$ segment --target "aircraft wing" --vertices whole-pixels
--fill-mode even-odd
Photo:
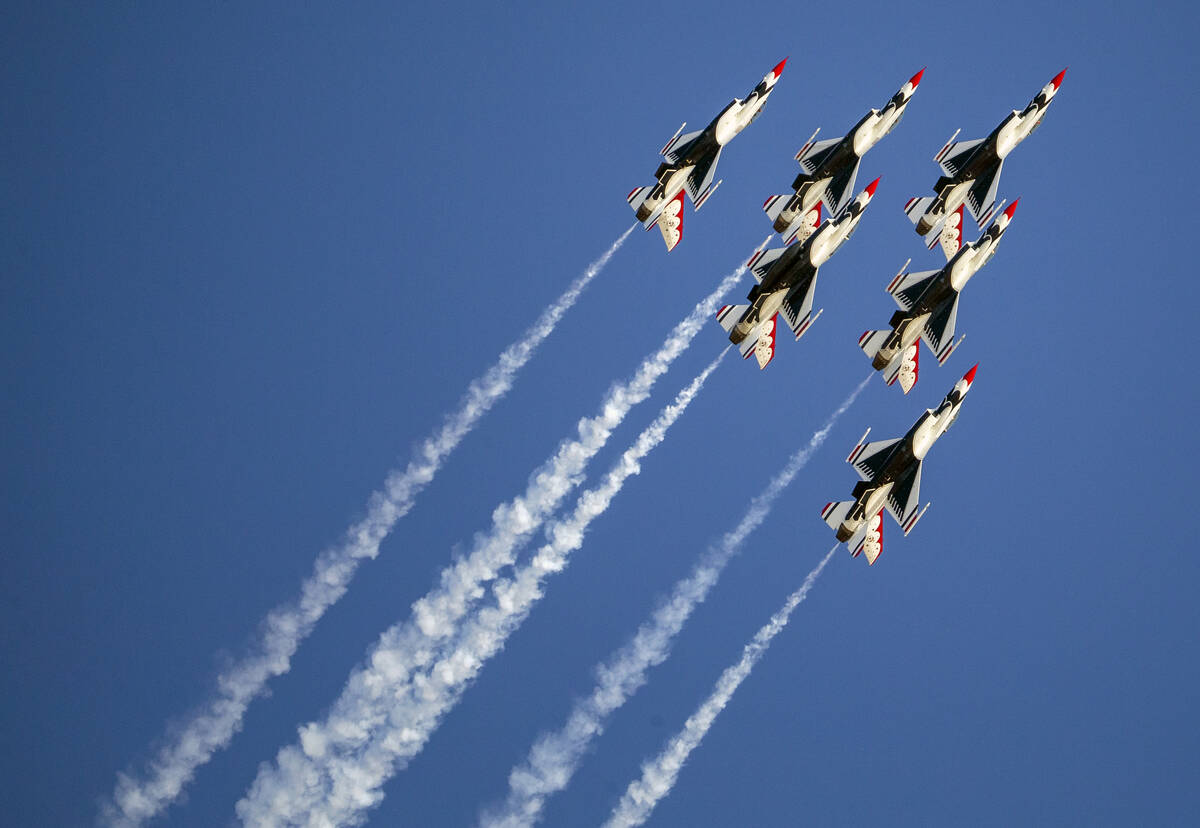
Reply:
[[[795,285],[785,298],[780,311],[798,341],[813,320],[812,312],[817,274],[815,273],[806,285]]]
[[[930,270],[910,273],[901,273],[888,285],[887,290],[893,297],[902,310],[908,311],[915,307],[920,298],[933,283],[940,270]]]
[[[854,186],[861,161],[856,161],[853,165],[844,168],[833,176],[826,189],[825,197],[829,217],[837,217],[846,206],[855,193]]]
[[[687,177],[685,181],[685,187],[695,209],[699,209],[713,187],[713,180],[720,154],[720,148],[716,153],[709,159],[697,163]]]
[[[921,472],[923,467],[923,461],[918,461],[915,465],[915,469],[904,475],[896,481],[886,499],[886,508],[907,535],[918,518],[920,499]]]
[[[979,139],[970,141],[950,142],[936,158],[945,175],[953,177],[963,170],[978,146],[983,143],[984,139]]]
[[[702,135],[703,129],[674,137],[659,153],[671,164],[675,164],[685,157],[695,140]]]
[[[811,141],[797,153],[796,158],[804,172],[810,175],[814,173],[835,150],[845,137],[837,137],[816,142]]]
[[[983,229],[995,207],[1001,170],[1003,165],[1002,161],[975,180],[966,196],[966,205],[977,222],[980,229]]]
[[[872,482],[882,470],[892,451],[896,445],[900,443],[902,438],[895,438],[888,440],[865,443],[860,442],[847,459],[855,469],[863,481]]]
[[[934,353],[938,356],[939,362],[944,362],[942,352],[953,345],[958,305],[960,295],[956,294],[951,298],[945,301],[932,311],[923,328],[921,335]]]

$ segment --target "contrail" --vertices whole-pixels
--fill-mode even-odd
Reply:
[[[796,452],[760,494],[755,497],[738,525],[707,551],[688,576],[676,584],[671,595],[638,630],[633,638],[596,669],[597,683],[590,695],[576,703],[562,729],[539,737],[523,764],[511,770],[509,795],[503,805],[485,810],[480,824],[492,828],[534,825],[540,818],[546,799],[566,787],[593,739],[602,732],[608,717],[645,684],[648,670],[666,660],[675,639],[695,608],[703,602],[726,566],[748,537],[766,518],[777,499],[824,441],[841,416],[848,410],[873,377],[871,373],[857,386],[806,444]]]
[[[264,763],[251,787],[235,808],[240,818],[255,825],[303,822],[320,808],[334,815],[326,825],[360,821],[364,810],[380,800],[379,784],[392,775],[393,758],[422,745],[425,737],[412,728],[390,728],[389,721],[410,680],[417,684],[416,694],[426,692],[413,672],[430,666],[439,643],[454,636],[463,617],[483,596],[486,585],[495,579],[500,569],[513,563],[516,549],[544,522],[581,479],[586,463],[599,451],[633,406],[647,398],[654,385],[713,315],[720,300],[739,280],[746,269],[744,264],[731,273],[675,327],[659,349],[644,360],[632,379],[609,390],[596,416],[579,422],[577,438],[563,441],[554,456],[535,471],[524,494],[494,510],[491,532],[476,535],[472,553],[441,572],[440,585],[413,605],[413,619],[390,626],[367,655],[366,663],[354,671],[323,723],[312,722],[299,729],[300,745],[281,748],[274,764]],[[382,755],[371,772],[361,767],[364,760]],[[332,776],[333,768],[348,768],[346,775]],[[387,734],[386,743],[379,745],[380,734]],[[359,777],[381,780],[364,783]]]
[[[629,828],[642,825],[658,803],[669,793],[689,755],[700,743],[735,692],[764,654],[775,636],[786,626],[795,607],[802,602],[840,544],[836,542],[823,559],[808,575],[800,588],[790,595],[783,606],[744,648],[741,659],[722,673],[712,693],[686,722],[683,728],[654,760],[643,765],[641,778],[631,783],[603,828]]]
[[[113,826],[134,826],[164,811],[178,797],[197,769],[228,743],[239,729],[248,704],[264,691],[267,681],[290,670],[290,659],[303,639],[307,637],[325,612],[344,594],[361,560],[377,557],[381,543],[452,452],[491,407],[509,391],[517,374],[626,240],[636,225],[632,225],[551,304],[522,336],[501,354],[496,364],[470,384],[456,411],[446,417],[439,429],[418,446],[406,469],[390,472],[383,488],[370,496],[366,517],[349,528],[341,543],[322,552],[315,561],[313,572],[302,584],[299,597],[272,610],[261,623],[247,654],[218,676],[216,693],[166,736],[167,742],[140,774],[119,773],[112,799],[101,805],[100,821]]]

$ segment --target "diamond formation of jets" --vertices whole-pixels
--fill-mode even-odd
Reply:
[[[798,341],[816,318],[812,312],[818,270],[853,233],[873,197],[879,181],[877,177],[850,203],[839,218],[827,220],[802,243],[758,252],[746,263],[757,282],[748,295],[749,304],[724,306],[717,314],[717,321],[729,334],[730,341],[739,345],[744,358],[754,355],[762,369],[772,360],[775,351],[777,316],[782,314]]]
[[[931,249],[937,244],[942,227],[947,218],[965,204],[981,230],[987,224],[998,207],[996,199],[1002,165],[1009,153],[1039,126],[1065,75],[1066,68],[1043,87],[1022,112],[1014,111],[984,139],[956,142],[957,131],[933,159],[941,166],[943,175],[934,186],[935,196],[913,198],[905,205],[905,211],[916,226],[917,233],[927,238]]]
[[[793,194],[775,195],[767,199],[763,207],[786,244],[805,240],[821,223],[822,203],[829,217],[836,217],[845,209],[853,192],[861,160],[869,150],[894,129],[901,119],[924,73],[923,68],[896,92],[882,110],[872,109],[844,136],[815,142],[819,127],[795,156],[802,169],[792,184]]]
[[[944,244],[943,249],[949,260],[945,267],[936,270],[907,273],[902,269],[886,288],[901,308],[890,318],[890,329],[866,331],[859,339],[860,347],[872,361],[873,368],[881,373],[889,386],[898,382],[906,395],[919,379],[919,341],[924,340],[940,364],[944,364],[965,336],[954,341],[960,295],[967,282],[989,262],[1014,215],[1019,198],[1003,212],[980,238],[968,245]]]
[[[659,153],[667,160],[658,167],[655,185],[636,188],[629,193],[627,200],[646,230],[658,225],[668,250],[672,250],[682,238],[685,190],[697,211],[722,182],[713,183],[716,167],[723,147],[757,118],[779,79],[787,61],[786,57],[771,70],[744,100],[735,98],[703,130],[681,135],[685,122]]]
[[[964,399],[972,386],[977,368],[976,364],[961,378],[937,407],[926,411],[902,438],[865,443],[869,428],[847,458],[861,478],[852,491],[853,500],[828,503],[822,511],[822,518],[836,532],[837,540],[846,542],[853,556],[865,555],[869,564],[874,564],[882,550],[882,515],[886,508],[907,536],[925,512],[919,505],[923,460],[932,446],[955,422]]]

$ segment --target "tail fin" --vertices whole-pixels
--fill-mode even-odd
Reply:
[[[920,353],[919,342],[914,342],[906,348],[898,352],[883,370],[883,375],[887,385],[891,386],[898,381],[904,394],[908,394],[919,378],[919,359]]]
[[[859,343],[860,347],[869,358],[873,359],[886,342],[892,333],[891,329],[885,330],[866,331],[859,339]]]
[[[684,192],[680,191],[677,196],[665,204],[657,217],[655,223],[659,227],[668,251],[673,250],[682,237],[682,232],[684,200]]]
[[[836,531],[841,525],[855,504],[855,501],[828,502],[822,511],[822,517],[829,526]]]
[[[717,321],[726,332],[731,332],[734,327],[750,307],[747,303],[739,305],[727,305],[722,307],[718,312],[716,316]]]
[[[848,547],[853,544],[851,553],[854,558],[864,553],[870,566],[874,564],[882,552],[882,509],[880,512],[868,519],[864,525],[848,543]]]

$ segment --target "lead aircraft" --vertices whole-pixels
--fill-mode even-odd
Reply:
[[[656,171],[657,184],[633,189],[626,198],[646,230],[658,225],[668,250],[672,250],[682,238],[685,190],[692,202],[694,209],[698,210],[722,182],[712,183],[722,147],[757,118],[780,76],[787,61],[786,57],[775,66],[745,98],[732,100],[706,128],[683,135],[684,123],[659,153],[666,159]]]
[[[882,516],[885,508],[908,535],[929,506],[919,509],[923,460],[931,446],[954,424],[965,396],[971,388],[977,369],[976,364],[959,380],[936,409],[927,410],[903,438],[864,443],[871,430],[865,433],[847,459],[862,479],[852,490],[853,500],[826,504],[821,516],[836,533],[838,542],[846,542],[853,556],[865,555],[871,566],[882,552]]]
[[[939,163],[943,173],[934,186],[935,196],[909,199],[904,209],[920,235],[926,237],[929,249],[937,245],[945,219],[965,204],[981,230],[989,221],[997,209],[998,184],[1003,163],[1008,154],[1039,126],[1065,75],[1066,68],[1042,88],[1035,98],[1020,112],[1015,110],[984,139],[956,142],[957,131],[933,159]]]

